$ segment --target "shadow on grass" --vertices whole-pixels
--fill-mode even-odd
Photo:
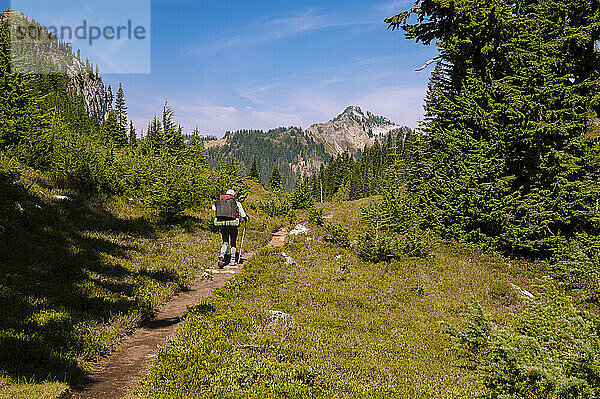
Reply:
[[[180,322],[182,320],[178,317],[169,317],[171,318],[159,319],[155,319],[146,321],[143,325],[145,328],[152,329],[157,329],[171,326],[176,324]]]
[[[80,200],[69,202],[45,202],[19,185],[11,183],[7,177],[0,174],[0,279],[0,374],[30,381],[58,380],[68,382],[74,389],[86,383],[86,373],[75,359],[84,357],[89,347],[95,345],[93,331],[88,338],[81,338],[81,325],[88,322],[91,326],[106,322],[116,315],[146,310],[148,306],[135,296],[136,288],[133,283],[137,279],[151,279],[160,282],[178,282],[178,276],[173,273],[160,271],[132,271],[122,266],[117,260],[127,259],[132,251],[143,251],[134,244],[124,245],[102,237],[125,234],[133,238],[152,239],[158,237],[154,225],[144,218],[122,219],[93,205],[94,201]]]

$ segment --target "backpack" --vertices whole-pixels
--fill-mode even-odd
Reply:
[[[237,202],[233,196],[224,194],[226,195],[221,195],[219,199],[215,202],[216,214],[215,222],[215,226],[219,227],[223,227],[228,226],[235,227],[239,226],[240,221],[240,217],[237,206]]]

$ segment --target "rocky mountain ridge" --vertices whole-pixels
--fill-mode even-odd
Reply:
[[[65,74],[68,78],[67,90],[82,98],[88,115],[94,115],[100,120],[104,120],[109,111],[112,107],[113,95],[109,87],[105,86],[99,74],[95,73],[92,66],[88,61],[84,62],[79,58],[79,53],[75,54],[70,44],[59,40],[44,28],[36,21],[15,10],[6,10],[0,14],[0,18],[4,21],[8,21],[11,37],[15,40],[11,40],[13,59],[11,65],[13,72],[22,73]],[[23,36],[23,29],[27,32],[36,32],[36,36]]]
[[[363,150],[365,146],[372,146],[377,138],[382,138],[390,132],[402,128],[383,116],[377,116],[369,111],[363,112],[361,108],[357,106],[348,106],[344,112],[328,122],[313,125],[307,129],[307,133],[318,143],[322,143],[329,154],[334,155],[340,154],[346,152],[353,154]]]
[[[354,155],[361,151],[367,146],[372,146],[377,138],[381,141],[388,133],[403,128],[383,116],[378,116],[369,111],[364,112],[359,106],[349,106],[339,115],[328,122],[314,124],[304,131],[304,134],[317,144],[322,144],[329,155],[333,156],[348,152]],[[235,138],[235,134],[227,132],[223,138],[215,141],[205,141],[205,148],[220,147],[231,143]],[[281,130],[277,137],[265,136],[266,140],[285,141],[289,130]]]

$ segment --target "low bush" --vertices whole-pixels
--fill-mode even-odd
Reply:
[[[429,255],[436,245],[435,237],[431,232],[421,229],[420,224],[423,218],[416,202],[406,194],[403,187],[399,187],[394,190],[387,191],[382,201],[375,202],[363,209],[362,217],[369,230],[360,237],[358,252],[363,259],[375,262],[385,261],[406,256],[424,257]]]
[[[400,234],[395,234],[379,236],[375,235],[371,232],[367,232],[362,235],[359,241],[358,252],[362,259],[374,262],[389,261],[393,259],[400,259],[405,256],[414,257],[426,257],[434,250],[437,243],[434,235],[430,232],[418,229],[414,229]]]
[[[260,201],[258,206],[263,212],[269,216],[273,217],[278,216],[285,216],[289,214],[292,209],[292,205],[289,199],[289,195],[280,192],[278,193],[270,193],[268,197],[264,200]]]
[[[535,299],[529,301],[525,310],[518,318],[515,328],[511,330],[498,327],[484,312],[479,304],[475,304],[470,311],[466,325],[461,329],[450,328],[449,332],[468,365],[481,373],[487,391],[485,398],[591,398],[600,396],[600,380],[597,375],[600,368],[600,321],[597,315],[578,309],[569,296],[559,292],[547,278],[538,288]]]
[[[324,240],[338,245],[342,247],[349,247],[350,245],[349,239],[350,233],[349,229],[340,224],[336,224],[328,222],[324,222],[324,227],[327,232],[324,237]]]
[[[308,209],[308,213],[309,221],[314,224],[318,226],[323,226],[325,220],[323,216],[323,210],[322,208],[318,208],[313,206]]]
[[[293,209],[307,209],[311,208],[314,204],[314,200],[307,180],[301,180],[299,179],[296,183],[295,187],[289,198],[290,198],[290,202]]]

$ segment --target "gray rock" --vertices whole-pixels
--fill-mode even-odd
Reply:
[[[70,197],[62,195],[53,195],[52,197],[55,199],[65,201],[71,201],[74,200]]]
[[[289,232],[289,235],[292,236],[296,235],[305,234],[309,232],[309,229],[306,227],[300,224],[298,224],[294,229]]]
[[[284,252],[281,253],[281,254],[284,258],[286,261],[286,266],[290,266],[295,264],[295,261],[288,255]]]
[[[329,122],[313,125],[306,130],[314,139],[318,143],[323,143],[328,153],[335,155],[340,154],[346,151],[354,155],[359,150],[363,150],[366,145],[372,146],[376,138],[385,136],[389,132],[401,127],[384,117],[374,115],[368,111],[364,113],[359,106],[350,106],[340,115]]]
[[[269,310],[270,316],[270,324],[274,326],[289,326],[289,325],[292,321],[292,317],[288,314],[281,311],[275,310]]]
[[[534,297],[534,295],[528,291],[514,284],[510,283],[510,285],[517,293],[518,294],[529,299],[533,299]]]

